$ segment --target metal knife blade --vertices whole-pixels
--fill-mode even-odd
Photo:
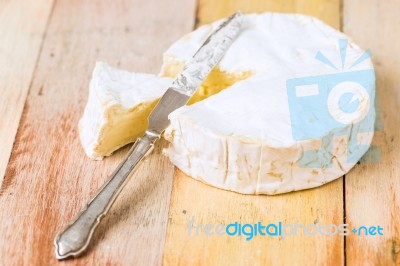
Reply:
[[[172,83],[172,85],[165,93],[156,107],[151,113],[149,119],[149,129],[154,132],[161,133],[169,124],[168,115],[176,109],[186,104],[197,88],[208,75],[209,73],[221,59],[241,29],[242,16],[241,12],[237,12],[224,21],[206,40],[194,55],[192,59],[188,62]]]
[[[94,231],[100,221],[106,214],[113,204],[126,183],[130,174],[144,157],[151,152],[155,142],[159,139],[162,133],[169,124],[168,115],[173,111],[186,104],[190,97],[201,83],[207,76],[211,70],[220,60],[240,30],[242,17],[242,13],[235,13],[220,25],[218,29],[212,33],[187,64],[168,89],[152,112],[149,118],[149,126],[144,135],[135,142],[125,158],[111,175],[109,179],[81,213],[55,237],[54,243],[55,247],[55,252],[57,259],[62,259],[78,256],[84,252],[88,246]]]

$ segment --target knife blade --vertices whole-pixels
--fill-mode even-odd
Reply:
[[[54,242],[56,259],[62,259],[78,256],[84,252],[88,246],[94,231],[97,226],[113,204],[126,183],[130,174],[142,159],[152,151],[155,143],[169,124],[168,115],[178,108],[186,104],[197,88],[208,75],[212,69],[221,59],[241,29],[242,16],[241,12],[237,12],[220,24],[220,26],[211,34],[184,67],[161,98],[159,102],[149,116],[149,125],[144,135],[135,142],[125,158],[115,170],[105,184],[101,187],[99,191],[87,205],[85,209],[55,237]]]

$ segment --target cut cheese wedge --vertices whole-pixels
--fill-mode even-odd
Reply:
[[[163,135],[171,144],[165,153],[174,164],[189,176],[216,187],[246,194],[275,194],[315,187],[338,178],[350,170],[368,149],[372,140],[375,115],[373,105],[375,93],[373,67],[368,55],[344,35],[314,18],[302,15],[266,13],[245,15],[242,31],[219,63],[192,98],[189,105],[183,107],[170,114],[171,125]],[[81,138],[86,151],[91,158],[101,158],[123,145],[134,140],[144,129],[149,111],[168,86],[171,78],[177,75],[182,68],[211,32],[220,24],[218,22],[203,26],[174,43],[164,54],[164,63],[159,78],[151,76],[152,83],[160,85],[159,89],[153,88],[151,99],[142,98],[141,92],[151,86],[139,87],[141,74],[116,75],[113,83],[104,86],[95,81],[98,74],[95,69],[91,85],[89,100],[81,125]],[[130,80],[130,97],[115,97],[103,92],[107,88],[112,91],[120,89],[119,83],[125,84],[125,79]],[[92,95],[105,95],[101,102]],[[114,121],[127,127],[113,127]],[[145,105],[144,111],[136,107]],[[121,73],[109,68],[109,72]]]
[[[115,69],[104,63],[98,62],[95,66],[90,84],[88,101],[82,118],[79,123],[79,130],[81,142],[86,153],[91,159],[99,160],[111,154],[119,148],[134,141],[143,134],[147,126],[147,118],[159,99],[168,87],[171,81],[169,78],[162,78],[149,74],[131,73],[126,71]]]

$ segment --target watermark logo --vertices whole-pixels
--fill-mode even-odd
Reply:
[[[357,142],[359,135],[374,132],[375,113],[374,109],[375,89],[375,73],[373,69],[357,70],[352,69],[371,57],[370,50],[363,53],[349,68],[345,70],[346,52],[348,42],[345,38],[338,42],[341,61],[341,67],[336,66],[324,55],[320,51],[316,54],[315,59],[337,71],[336,73],[317,76],[304,77],[291,79],[286,82],[292,128],[292,135],[295,140],[322,139],[322,150],[305,150],[299,161],[301,167],[324,168],[331,166],[332,137],[343,135],[351,135],[347,144],[347,163],[356,163],[360,160],[359,155],[367,152],[369,145],[362,145]],[[375,159],[379,158],[379,151],[373,146],[371,150],[377,155],[370,157]],[[349,132],[343,132],[344,125],[352,125]]]
[[[318,235],[327,236],[333,236],[337,235],[342,236],[347,236],[351,234],[358,236],[384,236],[383,228],[379,225],[365,226],[355,227],[351,229],[348,224],[331,224],[325,225],[310,223],[312,224],[304,224],[298,223],[290,224],[281,222],[264,224],[260,221],[256,223],[246,223],[242,224],[237,221],[227,224],[205,224],[197,223],[192,216],[188,223],[188,236],[195,236],[203,235],[208,236],[215,236],[244,237],[246,241],[250,241],[255,237],[280,237],[284,239],[291,236],[314,236]]]

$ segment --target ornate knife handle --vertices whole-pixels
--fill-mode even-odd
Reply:
[[[126,183],[131,172],[142,159],[151,152],[154,146],[154,142],[160,137],[160,134],[147,130],[143,137],[138,139],[132,147],[125,158],[116,169],[92,200],[88,203],[86,208],[82,212],[76,216],[75,220],[65,227],[56,237],[54,241],[56,255],[57,259],[64,259],[71,256],[77,256],[84,252],[88,245],[95,229],[111,207]]]

